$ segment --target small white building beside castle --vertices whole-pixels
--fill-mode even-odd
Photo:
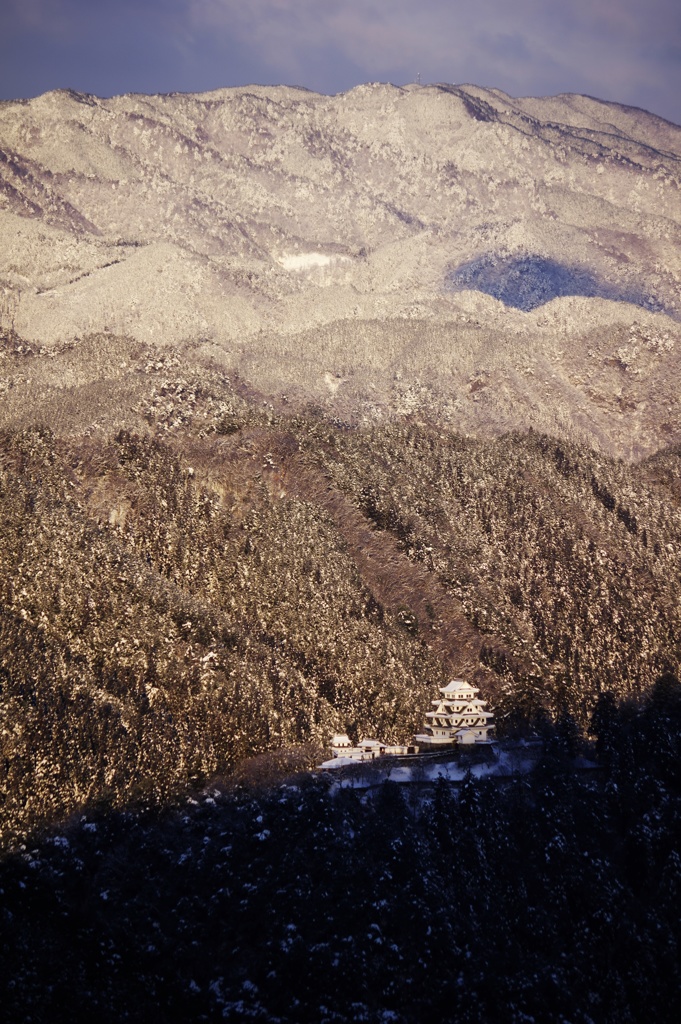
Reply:
[[[346,734],[338,734],[333,736],[331,746],[333,758],[339,758],[349,761],[367,761],[388,755],[396,756],[417,753],[418,749],[415,745],[391,745],[375,739],[365,738],[361,739],[357,745],[353,745]]]
[[[434,710],[426,713],[427,723],[424,733],[415,736],[415,742],[422,746],[435,745],[489,743],[493,737],[493,714],[485,708],[486,702],[477,696],[479,690],[461,679],[454,679],[445,686],[439,688],[442,696],[433,702]]]

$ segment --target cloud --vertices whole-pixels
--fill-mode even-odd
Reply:
[[[414,81],[420,71],[423,82],[465,82],[498,87],[514,95],[544,95],[562,91],[586,92],[599,97],[647,107],[681,122],[681,16],[676,0],[544,0],[364,0],[123,0],[102,4],[87,0],[5,0],[0,48],[0,90],[6,95],[18,95],[16,82],[52,83],[50,88],[69,83],[88,91],[187,89],[196,91],[217,86],[284,81],[331,93],[368,80]]]
[[[3,12],[3,31],[14,35],[31,31],[59,38],[66,36],[73,27],[74,4],[69,0],[21,0],[6,0],[5,8]]]
[[[453,0],[279,0],[189,0],[188,14],[194,30],[227,34],[252,53],[257,62],[304,84],[324,88],[320,82],[305,81],[318,53],[351,63],[368,79],[412,80],[419,70],[427,81],[470,81],[499,86],[512,92],[583,91],[634,103],[640,92],[673,93],[680,85],[681,21],[677,0],[649,0],[645,6],[638,0],[513,0],[479,0],[474,4]]]
[[[4,0],[0,41],[0,97],[32,96],[54,88],[71,88],[100,95],[137,91],[156,92],[199,88],[196,71],[185,78],[182,57],[182,44],[191,20],[188,0],[118,0],[114,3],[101,4],[86,0]]]
[[[191,0],[118,0],[114,3],[103,4],[95,3],[90,0],[4,0],[3,13],[3,32],[26,38],[31,33],[58,41],[88,38],[91,42],[93,37],[105,31],[107,26],[125,27],[132,37],[136,24],[153,24],[160,35],[174,31],[181,31],[181,25],[191,18]]]

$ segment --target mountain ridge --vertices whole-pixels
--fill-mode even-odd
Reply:
[[[281,394],[268,380],[269,349],[313,327],[334,334],[333,324],[348,324],[362,350],[371,321],[391,319],[428,366],[428,327],[458,331],[474,319],[485,348],[503,351],[503,336],[534,336],[533,348],[541,349],[547,335],[535,317],[513,310],[529,287],[544,312],[584,360],[585,324],[594,316],[605,337],[642,320],[654,336],[678,341],[681,279],[681,129],[644,112],[579,96],[517,99],[475,86],[394,86],[371,84],[329,97],[290,87],[246,87],[203,94],[127,95],[107,100],[58,92],[0,108],[0,146],[6,154],[0,168],[4,198],[0,219],[7,242],[0,256],[3,324],[46,348],[106,330],[174,348],[200,338],[228,371],[241,372],[239,347],[248,347],[249,375],[275,401]],[[610,450],[633,458],[670,440],[649,423],[638,446],[628,450],[587,397],[587,430],[569,402],[562,415],[585,441],[591,431]],[[298,389],[318,402],[336,368],[310,345]],[[383,364],[368,382],[385,395],[391,374],[407,368]],[[376,415],[369,397],[354,396],[351,414],[361,422]],[[537,397],[539,423],[551,423],[550,401]],[[581,289],[593,302],[576,308],[570,298]],[[667,376],[676,372],[676,355],[662,355]],[[574,369],[566,361],[552,369],[564,381]],[[381,416],[393,412],[389,399],[380,403]],[[466,390],[464,373],[449,391]],[[611,306],[598,305],[598,295],[615,299]]]

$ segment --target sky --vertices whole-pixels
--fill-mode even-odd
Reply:
[[[227,86],[286,83],[332,94],[368,81],[387,81],[400,85],[415,81],[465,83],[498,88],[514,96],[577,92],[642,107],[680,124],[681,120],[681,0],[105,0],[2,0],[0,7],[0,99],[28,97],[59,87],[106,96],[129,92],[198,92]]]

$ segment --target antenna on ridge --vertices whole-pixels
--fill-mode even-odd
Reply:
[[[419,72],[417,72],[417,85],[421,86],[421,73]]]

